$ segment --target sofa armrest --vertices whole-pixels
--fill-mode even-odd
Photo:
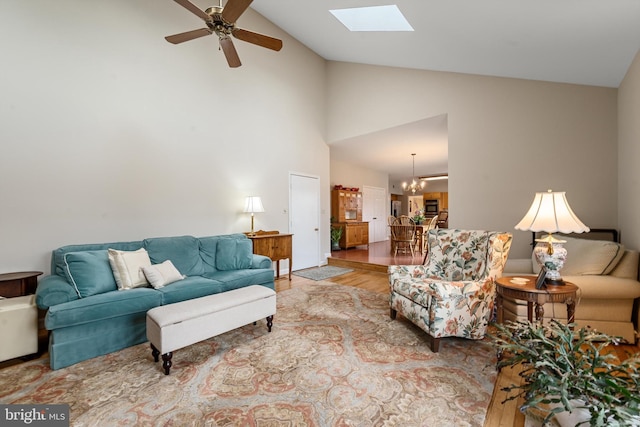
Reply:
[[[608,274],[616,277],[638,280],[638,271],[639,255],[638,251],[626,249],[622,257],[613,270]]]
[[[50,275],[41,279],[38,284],[36,290],[36,305],[41,309],[46,310],[51,306],[75,300],[79,298],[75,290],[63,277],[56,275]]]
[[[272,268],[272,261],[269,257],[261,255],[253,254],[252,259],[252,264],[251,268],[256,269],[268,269]]]

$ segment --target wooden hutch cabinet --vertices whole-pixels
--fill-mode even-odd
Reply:
[[[368,231],[369,233],[368,222],[346,222],[339,225],[344,225],[344,231],[340,241],[340,247],[344,249],[361,245],[368,245],[369,241]]]
[[[341,248],[345,249],[356,246],[369,244],[369,237],[368,222],[362,222],[362,209],[363,201],[361,192],[342,189],[333,189],[331,195],[331,207],[332,225],[336,227],[343,227],[343,232],[339,244]]]

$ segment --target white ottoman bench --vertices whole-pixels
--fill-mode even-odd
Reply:
[[[269,333],[272,327],[273,317],[276,311],[276,293],[271,289],[258,284],[230,291],[153,308],[147,312],[146,321],[146,330],[155,362],[159,361],[158,355],[162,354],[163,366],[165,375],[169,375],[173,351],[218,335],[259,320],[266,317]]]

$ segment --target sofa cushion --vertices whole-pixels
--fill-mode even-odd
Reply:
[[[108,319],[112,319],[136,313],[146,313],[149,309],[161,305],[161,294],[156,290],[149,288],[137,288],[124,292],[109,292],[52,306],[48,309],[45,319],[45,327],[49,330],[71,327],[83,324],[93,323]]]
[[[561,276],[570,275],[608,275],[616,266],[624,254],[625,250],[624,246],[618,243],[610,241],[581,239],[564,236],[559,236],[560,239],[566,241],[563,246],[567,251],[567,258],[561,272]],[[534,272],[537,274],[540,268],[535,259],[535,254],[532,254]]]
[[[220,238],[219,236],[211,236],[207,237],[203,237],[199,238],[200,254],[204,264],[205,273],[210,272],[216,271],[216,261],[217,243]]]
[[[217,242],[216,255],[216,268],[221,271],[247,269],[251,268],[252,264],[252,242],[248,239],[241,240],[239,239],[221,239]]]
[[[189,276],[184,279],[173,283],[156,290],[162,295],[162,305],[164,305],[201,297],[229,290],[226,284],[218,281],[200,276]]]
[[[160,264],[167,260],[171,260],[175,267],[183,274],[187,276],[197,276],[203,274],[205,270],[203,262],[200,256],[200,252],[198,239],[192,236],[177,236],[175,237],[147,238],[143,241],[144,247],[148,252],[151,260],[153,264]]]
[[[235,270],[223,271],[218,271],[211,273],[206,273],[204,277],[221,282],[233,289],[256,284],[263,285],[273,289],[274,287],[274,272],[272,268],[262,269],[257,269],[252,269]]]
[[[185,278],[175,267],[170,260],[167,260],[162,263],[142,268],[144,275],[152,286],[157,289],[174,282]]]
[[[142,269],[152,265],[147,252],[143,247],[135,251],[124,251],[112,249],[108,249],[108,258],[117,286],[119,290],[126,290],[138,287],[146,287],[148,283]]]
[[[67,279],[73,286],[79,297],[84,297],[117,290],[116,282],[110,266],[107,250],[90,251],[72,252],[64,254],[65,275]]]
[[[61,276],[65,276],[64,254],[71,252],[80,252],[100,250],[106,250],[110,248],[121,250],[136,250],[142,247],[142,241],[133,241],[129,242],[100,243],[96,244],[82,244],[66,245],[52,251],[51,264],[51,273]]]

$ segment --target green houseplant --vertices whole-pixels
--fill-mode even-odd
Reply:
[[[331,250],[340,250],[340,247],[339,242],[342,236],[343,232],[343,226],[331,225]]]
[[[513,367],[522,364],[521,383],[502,388],[509,394],[506,401],[523,397],[524,403],[519,410],[524,412],[533,407],[545,415],[544,424],[569,412],[573,413],[582,411],[586,417],[569,425],[596,426],[640,426],[640,379],[639,375],[640,359],[638,353],[616,364],[616,356],[603,350],[606,346],[618,342],[613,337],[584,328],[573,331],[570,326],[553,320],[548,324],[521,322],[512,322],[502,325],[496,325],[497,333],[491,337],[501,357],[497,368]]]

